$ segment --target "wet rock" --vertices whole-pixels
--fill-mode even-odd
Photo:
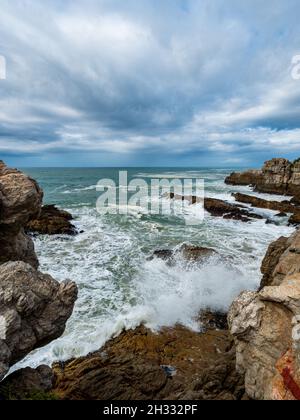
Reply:
[[[252,219],[263,219],[263,217],[238,206],[218,199],[206,198],[204,204],[205,210],[209,212],[212,216],[219,217],[223,217],[224,219],[228,219],[239,220],[244,222],[248,222]]]
[[[9,367],[21,360],[34,349],[45,345],[61,336],[65,329],[66,323],[72,313],[77,296],[77,286],[71,282],[58,283],[51,276],[43,274],[37,271],[30,265],[23,262],[9,262],[0,266],[0,381],[8,371]]]
[[[16,371],[7,377],[0,385],[0,400],[26,400],[39,399],[43,400],[48,399],[55,399],[55,396],[51,392],[54,382],[55,377],[51,368],[47,366],[39,366],[37,369],[27,368]]]
[[[226,202],[222,200],[211,198],[205,198],[204,200],[199,197],[193,196],[185,196],[177,195],[172,193],[166,195],[171,199],[188,201],[191,205],[194,204],[203,203],[204,209],[214,217],[222,217],[225,219],[229,219],[236,220],[244,222],[249,222],[254,219],[263,219],[263,217],[259,215],[249,211],[244,207],[240,205],[236,205]]]
[[[16,261],[21,260],[27,262],[37,269],[38,261],[34,249],[33,241],[24,233],[24,226],[33,218],[38,217],[41,207],[43,194],[37,183],[29,177],[17,170],[8,168],[1,160],[0,162],[0,260],[0,264],[9,261]]]
[[[174,328],[165,329],[156,334],[142,327],[132,331],[123,332],[120,336],[107,343],[100,351],[85,357],[69,361],[62,366],[56,363],[53,367],[57,379],[52,391],[62,399],[121,400],[153,400],[157,399],[182,400],[190,396],[196,399],[225,399],[240,399],[244,394],[243,381],[235,369],[235,352],[232,340],[228,331],[211,331],[204,334],[195,333],[183,327],[178,326]]]
[[[156,250],[150,258],[150,260],[155,258],[159,258],[171,264],[176,264],[178,257],[190,262],[200,262],[218,254],[214,249],[210,248],[196,246],[185,244],[184,243],[181,247],[174,250]]]
[[[232,194],[238,202],[250,204],[253,207],[278,211],[282,212],[276,216],[281,217],[285,217],[288,215],[285,213],[293,213],[289,220],[289,224],[293,224],[295,225],[300,224],[300,208],[292,204],[288,201],[281,202],[265,200],[257,197],[239,193]]]
[[[216,311],[208,310],[204,310],[206,311],[201,311],[199,318],[199,321],[204,331],[215,330],[228,330],[227,313],[224,313]]]
[[[66,211],[58,209],[56,206],[52,205],[44,205],[38,218],[30,221],[27,225],[26,228],[28,232],[51,235],[61,234],[70,235],[75,235],[78,233],[75,228],[70,221],[73,219],[72,215]]]

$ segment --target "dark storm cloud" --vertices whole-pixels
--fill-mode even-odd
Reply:
[[[123,156],[124,161],[144,162],[145,155],[159,155],[172,162],[191,156],[194,163],[209,155],[223,163],[247,163],[250,152],[260,158],[268,150],[278,154],[298,153],[300,149],[300,82],[291,78],[291,61],[293,56],[300,53],[300,29],[297,21],[300,11],[299,0],[240,1],[178,0],[143,0],[57,1],[17,0],[13,2],[2,0],[0,15],[0,53],[7,59],[7,80],[0,82],[0,155],[45,156],[52,154],[99,154],[99,164],[107,162],[107,155]]]

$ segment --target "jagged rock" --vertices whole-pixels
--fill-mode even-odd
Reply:
[[[263,175],[261,170],[249,170],[242,173],[238,173],[234,172],[229,175],[225,180],[225,183],[229,185],[242,185],[246,186],[249,185],[253,185],[253,186],[258,184],[262,178]]]
[[[286,213],[294,213],[289,220],[289,224],[300,224],[300,208],[294,205],[289,202],[283,202],[271,201],[259,198],[260,197],[251,196],[244,194],[238,193],[234,193],[233,196],[237,201],[242,203],[249,204],[253,207],[272,210],[282,212],[278,216],[282,217],[286,216]]]
[[[238,220],[246,222],[251,221],[251,218],[258,219],[263,219],[263,217],[238,206],[234,205],[218,199],[206,198],[204,204],[205,210],[209,212],[213,216],[218,217],[222,217],[225,219],[231,219]]]
[[[260,289],[271,284],[273,280],[273,274],[276,267],[281,257],[284,252],[288,247],[288,238],[282,237],[275,241],[276,242],[271,243],[263,260],[261,268],[261,271],[264,276],[261,282]]]
[[[0,256],[0,264],[9,261],[14,261],[21,260],[27,262],[37,268],[38,262],[34,249],[33,241],[24,233],[24,226],[33,218],[37,217],[40,211],[43,195],[42,191],[36,182],[24,174],[14,169],[9,168],[0,160]]]
[[[261,171],[247,171],[243,173],[234,173],[225,179],[225,183],[231,185],[250,185],[254,186],[256,191],[266,193],[286,195],[294,196],[293,204],[300,204],[300,159],[292,163],[286,159],[278,158],[280,159],[273,159],[265,163]]]
[[[182,327],[178,326],[174,328],[165,329],[156,334],[143,327],[122,333],[119,337],[108,342],[101,350],[86,357],[73,360],[63,364],[59,362],[53,366],[56,377],[56,382],[52,391],[61,398],[65,399],[132,400],[148,400],[165,399],[174,400],[195,399],[241,399],[244,394],[243,381],[235,369],[235,352],[232,340],[227,331],[210,331],[205,334],[196,333]]]
[[[38,218],[30,221],[26,226],[26,230],[33,233],[53,235],[58,234],[74,235],[77,234],[76,228],[70,222],[73,218],[71,214],[66,211],[58,209],[56,206],[52,205],[44,205]]]
[[[219,199],[209,198],[202,199],[198,197],[194,196],[183,196],[172,193],[165,195],[171,199],[180,200],[185,200],[191,203],[189,204],[203,203],[204,200],[204,209],[208,212],[215,217],[223,217],[224,219],[228,219],[237,220],[245,222],[249,222],[253,219],[263,219],[263,217],[259,215],[249,211],[242,206],[235,205],[224,201]]]
[[[300,273],[300,231],[296,231],[291,237],[287,238],[282,237],[270,245],[265,258],[262,264],[262,273],[265,275],[262,281],[261,288],[267,285],[267,286],[280,285],[286,276]]]
[[[229,328],[235,340],[237,355],[236,354],[238,372],[245,375],[245,382],[246,392],[250,398],[263,400],[276,399],[300,399],[300,230],[289,238],[282,238],[270,245],[262,266],[264,276],[260,292],[244,292],[233,303],[228,315]]]
[[[0,266],[0,381],[4,376],[10,367],[19,361],[33,350],[44,345],[61,336],[64,331],[66,322],[72,313],[77,294],[77,288],[75,283],[67,281],[60,284],[50,276],[38,272],[30,265],[23,262],[9,262]]]

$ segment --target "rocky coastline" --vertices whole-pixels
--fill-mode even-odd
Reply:
[[[43,194],[36,182],[17,170],[10,169],[0,161],[0,381],[0,399],[133,400],[183,400],[187,399],[204,400],[300,400],[300,231],[296,230],[290,238],[281,237],[270,245],[262,264],[262,281],[258,292],[244,292],[233,302],[228,314],[215,314],[208,310],[198,316],[203,331],[199,334],[179,325],[155,333],[142,326],[113,338],[94,354],[64,362],[57,362],[52,367],[42,366],[36,369],[27,368],[15,372],[4,379],[10,367],[36,348],[43,346],[61,335],[72,312],[77,295],[77,286],[71,281],[59,283],[51,277],[38,271],[38,261],[29,232],[43,234],[75,234],[71,215],[52,206],[42,207]],[[300,162],[291,163],[284,159],[273,159],[260,171],[250,171],[240,174],[231,174],[225,182],[234,185],[252,185],[256,191],[293,196],[283,202],[266,200],[238,193],[234,195],[237,204],[206,198],[204,207],[212,216],[248,222],[260,216],[254,212],[255,208],[271,209],[290,217],[288,223],[296,225],[300,212]],[[207,258],[218,258],[218,254],[211,248],[185,246],[178,250],[157,250],[151,258],[161,258],[171,263],[180,256],[188,261],[204,262]],[[197,197],[189,197],[190,205],[197,204]],[[170,199],[188,199],[172,195]]]

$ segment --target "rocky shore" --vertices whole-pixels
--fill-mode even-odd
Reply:
[[[74,282],[67,281],[60,284],[50,276],[38,271],[38,259],[35,253],[33,241],[25,232],[25,226],[40,215],[43,194],[36,182],[19,171],[7,168],[1,160],[0,165],[0,294],[0,381],[7,373],[9,368],[23,358],[34,349],[43,346],[62,335],[67,321],[71,315],[77,296],[77,288]]]
[[[0,382],[0,399],[143,400],[168,399],[225,400],[257,399],[300,400],[300,231],[296,230],[290,238],[281,237],[269,246],[261,267],[262,277],[260,289],[256,292],[243,292],[233,303],[227,315],[208,311],[198,314],[202,332],[195,332],[178,325],[155,332],[141,326],[135,330],[126,331],[111,340],[95,353],[65,362],[57,362],[51,367],[41,366],[36,369],[27,368],[15,372]],[[48,343],[61,335],[72,312],[77,295],[77,286],[71,281],[59,283],[51,277],[38,271],[38,262],[32,240],[25,232],[30,231],[45,234],[68,233],[68,229],[62,220],[71,223],[71,215],[52,206],[42,208],[43,193],[35,182],[20,172],[7,168],[2,161],[0,167],[0,355],[0,380],[4,378],[10,367],[34,349]],[[235,219],[247,222],[260,216],[244,205],[275,210],[287,216],[297,218],[299,214],[299,163],[292,164],[283,159],[276,159],[267,163],[262,171],[254,171],[230,176],[226,182],[252,186],[259,191],[293,195],[294,199],[281,202],[259,199],[246,195],[236,194],[237,205],[209,198],[205,200],[205,208],[212,216]],[[176,250],[158,249],[151,258],[162,258],[171,264],[178,258],[201,263],[207,259],[220,257],[214,249],[186,245]],[[56,225],[63,227],[60,231],[52,227],[56,217],[61,220]],[[196,197],[189,197],[191,205],[198,203]],[[187,199],[172,195],[170,199]]]
[[[261,170],[252,170],[241,173],[233,173],[228,177],[226,178],[225,183],[231,185],[248,185],[253,186],[255,191],[265,193],[285,195],[293,196],[293,203],[300,205],[300,159],[292,162],[286,159],[277,158],[266,162]]]

